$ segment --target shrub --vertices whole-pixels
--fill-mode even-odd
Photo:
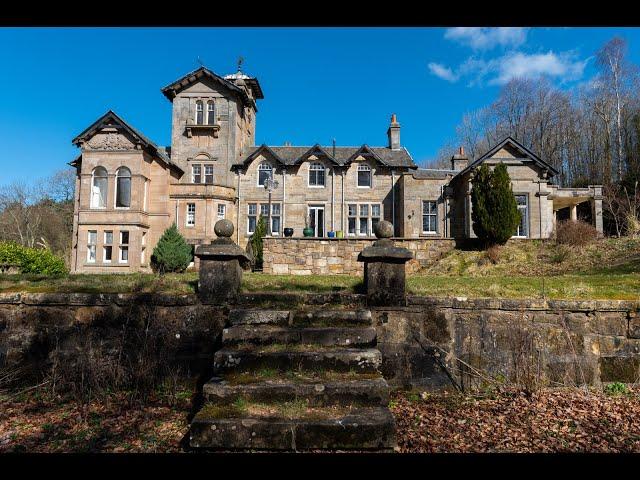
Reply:
[[[193,258],[191,245],[187,244],[184,238],[179,232],[175,223],[163,233],[156,246],[151,257],[153,268],[160,273],[175,272],[182,272],[188,267]]]
[[[509,175],[505,164],[499,163],[492,172],[487,164],[482,164],[475,173],[473,179],[473,186],[471,196],[473,208],[472,212],[473,228],[477,236],[486,246],[503,245],[510,239],[515,232],[520,221],[520,215],[512,189]]]
[[[13,264],[18,265],[21,273],[25,273],[40,274],[52,276],[60,276],[68,273],[64,260],[47,249],[31,248],[22,246],[14,242],[0,242],[0,263]]]
[[[557,244],[560,244],[574,246],[582,246],[588,244],[597,237],[598,233],[595,227],[587,223],[580,221],[575,221],[570,220],[557,223],[555,238]]]
[[[253,266],[254,270],[258,270],[262,269],[263,265],[263,238],[266,234],[267,228],[266,222],[263,216],[261,215],[258,220],[255,230],[250,240],[253,257]]]
[[[551,253],[550,258],[550,262],[557,264],[562,263],[567,260],[570,255],[570,250],[563,245],[558,245],[556,249]]]
[[[625,384],[620,382],[615,382],[607,384],[604,388],[604,393],[610,396],[627,395],[629,391]]]

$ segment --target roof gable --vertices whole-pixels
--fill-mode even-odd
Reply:
[[[388,164],[373,150],[369,146],[365,144],[363,145],[350,156],[345,163],[350,163],[356,160],[359,156],[368,157],[372,158],[383,165],[388,166]]]
[[[312,155],[324,157],[337,165],[342,165],[337,160],[318,144],[317,143],[299,157],[293,164],[301,163],[309,159]]]
[[[459,176],[475,168],[488,159],[528,159],[543,169],[547,170],[551,176],[559,174],[557,170],[539,157],[529,149],[514,139],[510,136],[508,136],[480,157],[458,173]]]
[[[201,80],[206,79],[223,86],[239,96],[245,103],[254,107],[257,112],[257,107],[255,101],[249,97],[245,90],[241,88],[234,83],[216,74],[205,67],[201,67],[196,70],[186,74],[177,80],[162,88],[161,91],[170,101],[179,93],[187,87]],[[255,98],[263,98],[261,95]]]
[[[114,112],[109,110],[97,120],[72,140],[72,142],[75,146],[79,147],[105,128],[116,128],[125,132],[135,143],[146,149],[156,156],[169,167],[176,169],[184,173],[180,167],[173,163],[165,150],[159,147],[135,128],[130,125]],[[80,155],[73,163],[78,163],[82,160]]]

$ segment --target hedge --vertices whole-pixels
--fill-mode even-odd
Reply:
[[[68,273],[64,260],[47,249],[40,249],[25,247],[13,242],[0,242],[0,264],[14,264],[19,266],[21,273],[27,273],[42,274],[52,276],[59,276]]]

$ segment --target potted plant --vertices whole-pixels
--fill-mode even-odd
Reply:
[[[328,239],[329,238],[333,238],[335,237],[335,233],[334,231],[331,231],[327,232]]]
[[[305,223],[305,227],[303,230],[303,235],[306,237],[312,237],[314,234],[314,229],[309,226],[309,219],[308,215],[305,215],[304,218]]]
[[[336,238],[344,238],[344,232],[341,230],[335,232],[336,234]]]
[[[294,229],[289,227],[285,228],[284,227],[283,232],[285,237],[292,237],[294,232]]]

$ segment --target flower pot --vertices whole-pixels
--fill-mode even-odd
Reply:
[[[306,237],[312,237],[314,234],[314,229],[310,227],[307,227],[303,229],[303,235]]]
[[[337,231],[336,234],[336,238],[344,238],[344,232],[342,231]]]
[[[285,237],[292,237],[294,232],[294,229],[292,228],[287,228],[289,227],[285,228],[284,227],[283,232]]]
[[[327,232],[328,239],[329,238],[333,238],[335,237],[335,233],[334,231],[331,231]]]

